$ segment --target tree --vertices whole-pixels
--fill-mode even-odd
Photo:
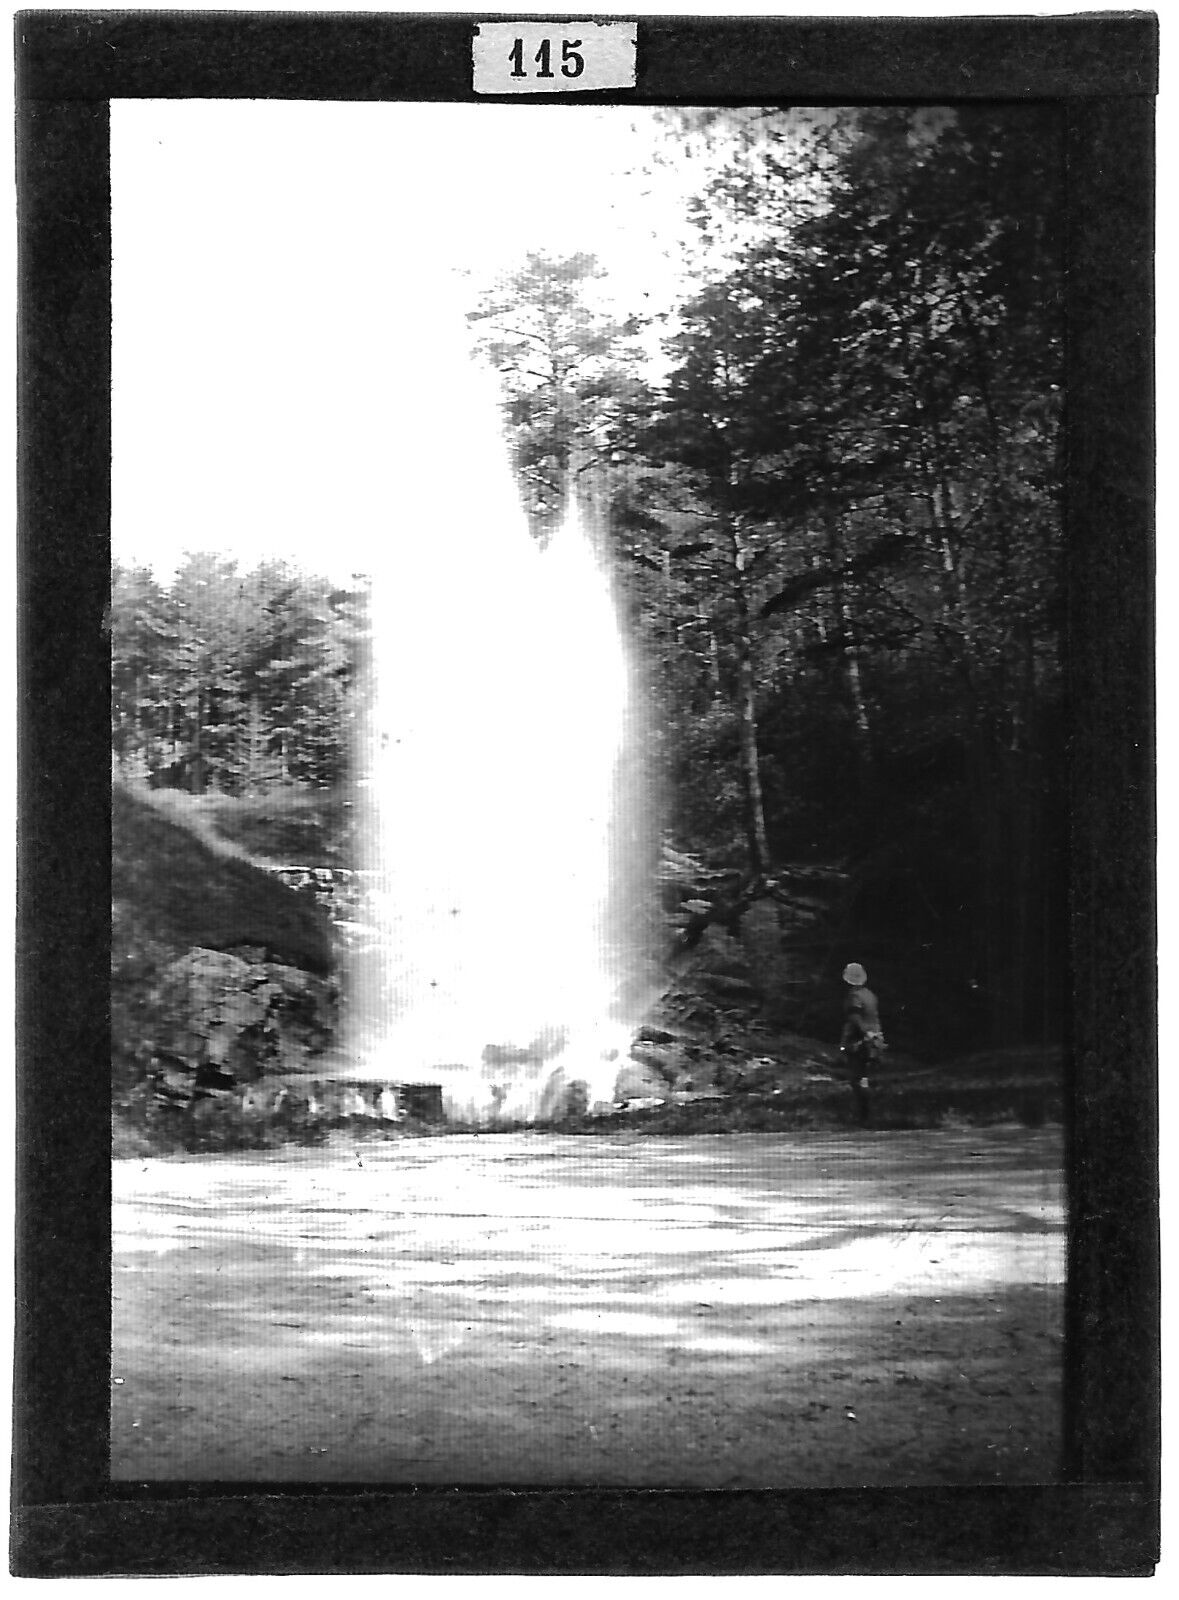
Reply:
[[[368,642],[364,588],[346,592],[279,562],[268,562],[243,575],[235,562],[208,553],[187,556],[166,590],[146,570],[115,567],[112,584],[113,749],[123,769],[151,782],[178,785],[200,793],[211,787],[230,793],[254,793],[283,782],[327,784],[339,781],[350,764]]]
[[[509,442],[528,511],[539,537],[547,538],[562,515],[571,488],[590,501],[602,495],[608,469],[617,449],[620,424],[640,388],[634,376],[636,322],[619,320],[593,301],[593,289],[605,276],[594,256],[582,253],[560,258],[534,252],[469,314],[480,333],[478,346],[501,375],[507,397],[506,416]]]
[[[725,636],[733,666],[732,703],[737,721],[745,841],[750,872],[758,880],[768,873],[771,865],[762,791],[757,712],[757,668],[753,630],[753,577],[760,555],[754,527],[742,510],[743,481],[749,465],[744,436],[750,401],[746,387],[755,347],[763,337],[763,329],[746,315],[739,284],[731,280],[708,288],[681,313],[685,328],[671,343],[679,362],[670,376],[659,417],[647,431],[647,450],[687,470],[681,482],[698,523],[696,539],[664,548],[664,566],[669,588],[672,559],[689,557],[691,564],[685,569],[695,616],[709,621],[716,686],[720,687],[719,638]]]
[[[796,850],[807,786],[834,797],[818,836],[851,841],[877,878],[895,854],[897,829],[930,847],[931,806],[942,805],[953,872],[934,866],[921,893],[953,927],[952,946],[980,975],[997,1035],[1018,1035],[1040,986],[1030,949],[1051,875],[1039,866],[1052,800],[1043,751],[1059,688],[1060,529],[1058,504],[1059,278],[1056,217],[1058,130],[1042,111],[870,111],[831,117],[802,134],[769,117],[745,117],[698,210],[701,227],[724,244],[722,270],[688,307],[650,441],[655,455],[687,472],[707,533],[695,605],[718,582],[725,530],[736,529],[743,555],[727,606],[709,610],[722,652],[754,669],[739,690],[745,723],[756,728],[770,844]],[[833,711],[854,760],[817,771]],[[942,777],[933,791],[914,792],[911,778],[940,752]]]
[[[177,645],[177,624],[167,596],[148,568],[129,568],[117,563],[112,569],[111,604],[112,751],[117,762],[142,779],[159,763],[163,743],[169,694],[167,683],[170,658]]]

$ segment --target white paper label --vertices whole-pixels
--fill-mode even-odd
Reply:
[[[473,43],[473,89],[479,94],[558,94],[635,86],[636,80],[636,47],[637,25],[635,21],[539,20],[477,23]]]

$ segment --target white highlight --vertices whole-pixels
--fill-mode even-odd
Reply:
[[[447,1115],[477,1122],[533,1117],[557,1110],[568,1083],[584,1081],[591,1102],[612,1097],[617,1068],[609,1058],[630,1043],[626,1032],[607,1023],[613,987],[604,950],[615,771],[626,705],[627,673],[609,592],[574,510],[547,551],[533,541],[509,470],[494,380],[472,362],[461,321],[431,320],[428,351],[409,364],[424,377],[399,419],[401,453],[417,463],[410,481],[391,498],[396,521],[372,565],[374,705],[362,764],[368,775],[366,837],[380,950],[355,966],[345,1054],[361,1076],[443,1082]]]
[[[182,99],[112,103],[113,349],[113,543],[119,560],[148,564],[166,581],[186,550],[216,550],[248,566],[275,556],[346,582],[404,522],[405,494],[421,486],[422,467],[409,446],[428,417],[450,450],[441,487],[462,470],[464,447],[452,428],[453,396],[438,401],[431,336],[441,298],[461,294],[464,311],[530,251],[596,253],[608,275],[597,287],[613,313],[669,312],[682,296],[686,198],[699,190],[703,171],[686,158],[648,173],[661,140],[654,112],[638,107]]]

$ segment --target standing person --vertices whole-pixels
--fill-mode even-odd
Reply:
[[[878,1064],[885,1046],[881,1025],[877,997],[867,986],[867,973],[860,963],[847,964],[842,974],[845,986],[843,1027],[840,1042],[840,1050],[850,1061],[853,1102],[861,1123],[868,1122],[869,1072]]]

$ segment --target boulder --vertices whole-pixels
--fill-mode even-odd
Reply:
[[[728,977],[748,980],[750,975],[748,957],[740,942],[718,924],[712,922],[703,930],[695,947],[692,967],[702,975]]]
[[[187,1062],[193,1070],[211,1066],[239,1081],[251,1081],[278,1067],[289,1070],[304,1066],[331,1043],[336,1023],[336,986],[297,968],[270,961],[250,961],[237,954],[199,948],[188,951],[165,967],[146,997],[145,1016],[153,1024],[147,1044],[152,1055]]]
[[[745,956],[751,981],[763,998],[768,1012],[775,1017],[779,1014],[788,986],[788,973],[783,949],[779,907],[773,899],[766,897],[755,901],[741,914],[739,926],[740,944]]]

